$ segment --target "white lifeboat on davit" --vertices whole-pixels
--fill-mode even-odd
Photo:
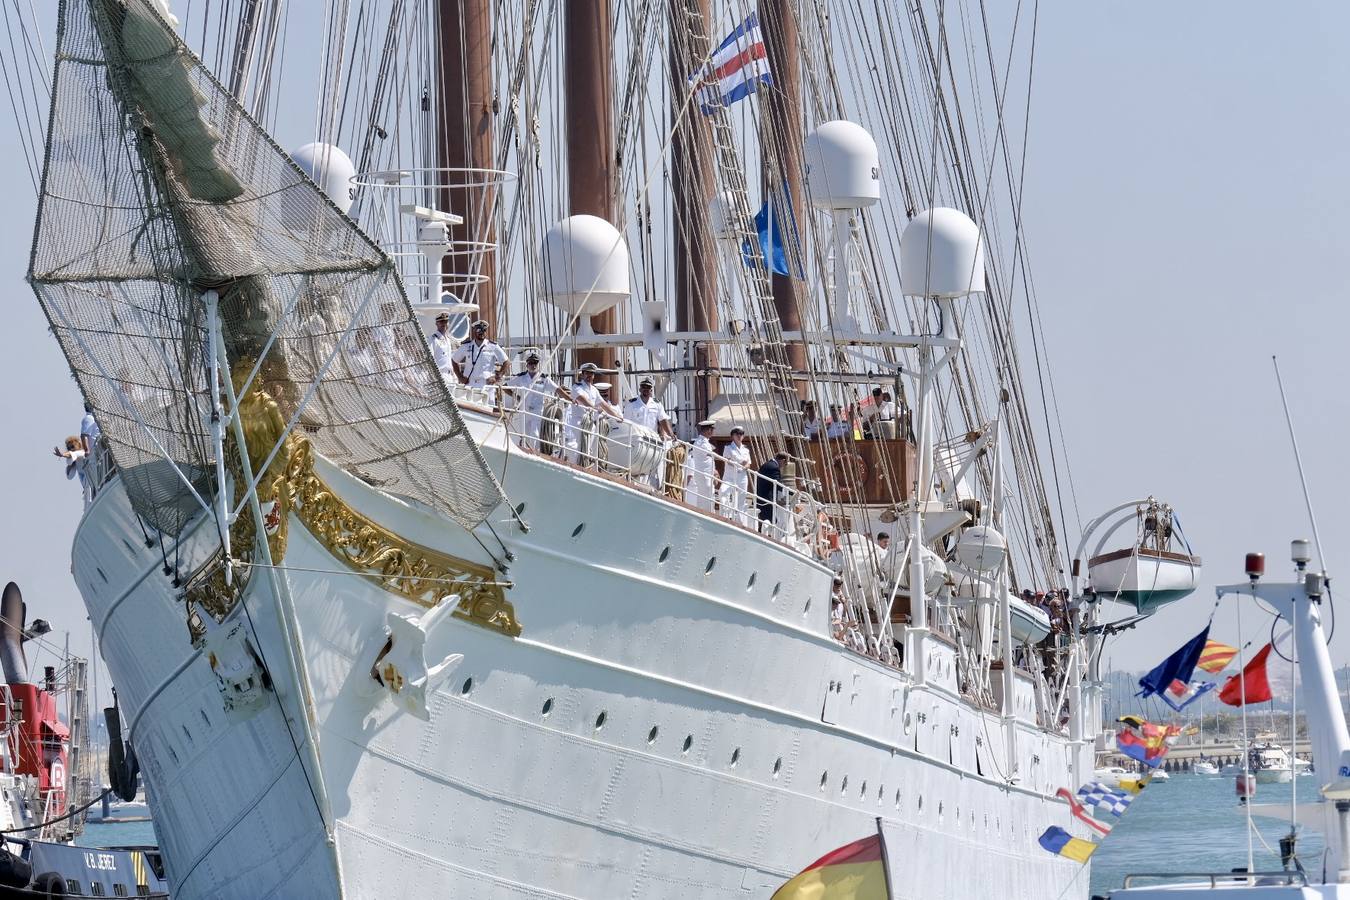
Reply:
[[[1139,613],[1148,614],[1193,592],[1198,586],[1201,568],[1201,558],[1192,554],[1170,506],[1150,498],[1136,509],[1137,531],[1134,546],[1092,556],[1088,561],[1088,578],[1091,589],[1101,599],[1108,599],[1134,606]]]

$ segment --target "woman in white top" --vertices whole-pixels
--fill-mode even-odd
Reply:
[[[724,464],[721,488],[719,492],[719,502],[723,516],[740,525],[750,527],[752,521],[748,506],[748,471],[750,463],[750,453],[744,442],[744,428],[735,425],[730,432],[731,440],[720,452]]]

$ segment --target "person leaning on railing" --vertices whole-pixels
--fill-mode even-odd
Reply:
[[[764,462],[757,471],[755,495],[758,508],[759,532],[780,537],[783,533],[780,515],[784,488],[782,466],[790,458],[786,452],[778,451],[774,457]]]
[[[583,429],[589,415],[599,412],[622,420],[622,412],[602,396],[595,383],[599,367],[594,363],[586,362],[579,369],[572,390],[572,401],[567,410],[564,433],[565,454],[567,461],[575,465],[581,465],[584,453]]]
[[[548,376],[539,372],[540,354],[537,350],[528,350],[525,357],[526,370],[507,379],[503,385],[503,391],[514,396],[514,413],[512,419],[512,431],[518,436],[520,447],[532,451],[540,450],[539,439],[545,401],[550,397],[556,396],[570,403],[573,396]]]
[[[64,442],[64,449],[58,446],[53,449],[54,455],[67,460],[65,472],[67,479],[79,478],[82,488],[87,489],[87,477],[85,469],[87,464],[89,455],[85,450],[80,436],[68,436]]]

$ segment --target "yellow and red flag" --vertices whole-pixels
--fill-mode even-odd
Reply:
[[[848,897],[857,900],[889,900],[881,836],[876,834],[851,843],[823,856],[777,890],[771,900],[843,900]]]
[[[1211,673],[1217,673],[1223,670],[1238,652],[1237,648],[1212,640],[1208,640],[1197,661],[1197,667]]]

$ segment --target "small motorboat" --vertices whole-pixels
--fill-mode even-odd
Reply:
[[[1087,562],[1090,588],[1098,597],[1132,605],[1141,614],[1150,613],[1193,592],[1198,586],[1202,559],[1190,553],[1170,506],[1151,499],[1136,509],[1138,533],[1134,546],[1092,556]]]
[[[1206,760],[1198,760],[1192,766],[1192,773],[1196,775],[1209,776],[1216,776],[1220,774],[1220,770],[1218,766],[1213,763]]]
[[[1164,782],[1170,780],[1170,775],[1165,769],[1158,767],[1147,776],[1149,781],[1156,782]]]

